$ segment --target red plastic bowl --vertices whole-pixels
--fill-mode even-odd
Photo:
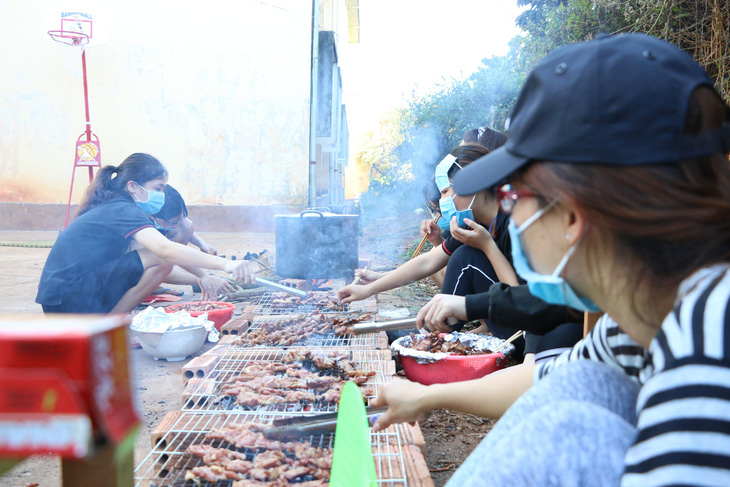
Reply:
[[[454,355],[430,364],[419,364],[414,357],[399,356],[402,365],[407,378],[425,385],[465,381],[479,378],[505,367],[506,360],[501,352],[482,355]]]
[[[205,313],[208,313],[208,319],[214,322],[215,328],[220,331],[220,328],[231,319],[235,306],[234,304],[224,302],[202,301],[195,302],[191,302],[181,303],[165,307],[165,312],[172,313],[179,311],[186,311],[193,317],[199,316]],[[199,304],[213,304],[225,306],[225,309],[220,309],[209,311],[188,311],[181,308],[187,305],[197,305]]]

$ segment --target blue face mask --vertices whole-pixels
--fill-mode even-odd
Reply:
[[[165,196],[164,192],[154,191],[150,191],[143,187],[144,186],[138,185],[148,193],[148,197],[146,202],[141,201],[137,198],[136,204],[144,211],[149,215],[153,215],[157,213],[161,210],[164,205],[165,201]]]
[[[464,218],[467,218],[473,221],[474,219],[473,213],[471,209],[476,195],[474,195],[468,208],[460,211],[456,209],[452,196],[442,198],[438,201],[442,216],[437,223],[442,230],[448,230],[450,227],[450,223],[453,217],[457,216],[457,225],[463,228],[467,228],[467,226],[464,222]]]
[[[569,306],[580,311],[597,312],[601,309],[588,298],[579,296],[560,275],[578,244],[573,245],[567,252],[552,274],[548,275],[541,274],[533,270],[521,247],[520,240],[520,234],[547,211],[555,205],[555,200],[547,206],[537,212],[518,228],[511,218],[508,228],[511,240],[513,264],[516,272],[527,281],[530,292],[537,297],[550,304]]]

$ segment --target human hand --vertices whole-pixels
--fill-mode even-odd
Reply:
[[[354,273],[356,279],[359,278],[357,283],[363,285],[368,284],[375,281],[379,279],[385,275],[385,273],[373,271],[365,268],[363,269],[356,269]]]
[[[201,292],[201,301],[208,301],[215,300],[217,297],[215,290],[210,278],[211,276],[204,274],[197,279]]]
[[[366,299],[372,295],[367,285],[349,285],[342,288],[337,291],[337,299],[340,304],[346,304],[355,301]]]
[[[384,406],[388,406],[388,410],[379,417],[372,427],[373,431],[377,432],[385,429],[395,423],[422,421],[426,416],[429,411],[427,406],[423,405],[423,395],[427,390],[427,386],[406,380],[402,379],[395,379],[380,388],[379,396],[370,401],[370,405],[378,407]]]
[[[214,296],[216,297],[222,294],[235,292],[236,290],[231,284],[230,280],[213,275],[209,276],[215,295]]]
[[[201,242],[200,247],[199,247],[202,252],[213,255],[217,255],[218,254],[217,249],[214,248],[205,242]]]
[[[419,329],[425,327],[432,331],[449,333],[453,330],[452,326],[446,323],[451,316],[462,320],[467,320],[465,301],[465,297],[445,294],[437,294],[419,311],[416,321],[416,325]]]
[[[458,226],[456,218],[454,216],[450,224],[451,235],[457,240],[471,247],[482,250],[492,238],[492,237],[487,228],[467,218],[464,218],[464,222],[471,228],[465,229]]]
[[[244,284],[250,284],[255,283],[255,276],[251,267],[252,265],[249,261],[243,260],[241,261],[226,261],[225,272],[233,274],[233,278],[236,282]]]
[[[440,227],[433,220],[422,220],[420,228],[420,235],[423,236],[428,235],[427,240],[434,246],[442,245],[440,244],[444,241],[442,240]]]

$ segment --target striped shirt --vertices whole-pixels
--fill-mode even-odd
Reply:
[[[730,265],[718,265],[700,270],[684,281],[680,287],[675,305],[646,351],[619,329],[618,325],[605,314],[591,332],[571,350],[537,367],[535,373],[536,381],[566,362],[583,359],[599,361],[624,372],[641,385],[637,401],[637,438],[626,454],[621,486],[712,485],[730,486],[730,306]]]

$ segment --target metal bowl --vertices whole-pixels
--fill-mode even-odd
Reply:
[[[155,360],[164,359],[171,361],[180,361],[191,355],[195,354],[205,342],[207,335],[207,330],[201,326],[199,327],[185,328],[177,330],[170,330],[163,332],[150,332],[137,330],[132,327],[130,329],[133,334],[138,337],[143,350],[152,356]]]

